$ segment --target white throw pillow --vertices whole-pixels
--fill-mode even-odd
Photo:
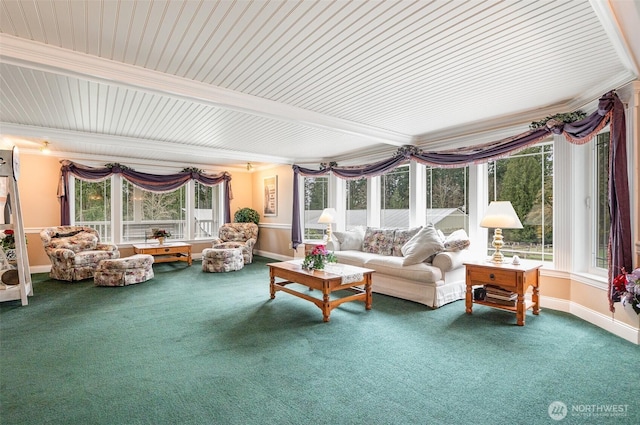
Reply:
[[[401,250],[404,257],[402,263],[404,266],[418,264],[426,260],[430,257],[444,250],[444,245],[433,225],[428,225],[424,227],[408,241],[404,245]]]
[[[361,251],[362,249],[364,239],[365,229],[364,227],[358,226],[352,230],[344,232],[333,232],[332,236],[336,238],[340,244],[340,250],[356,250]]]

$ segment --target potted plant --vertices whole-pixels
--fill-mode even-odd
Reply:
[[[260,217],[259,213],[255,210],[251,208],[246,207],[240,209],[235,213],[234,218],[235,222],[240,223],[248,223],[252,222],[257,225],[259,223]]]
[[[171,237],[171,233],[168,231],[164,229],[152,229],[152,237],[156,239],[158,239],[160,245],[164,245],[165,238],[167,238]]]
[[[16,261],[16,246],[15,235],[14,230],[10,229],[5,229],[0,236],[0,244],[2,248],[5,253],[5,255],[9,261]]]

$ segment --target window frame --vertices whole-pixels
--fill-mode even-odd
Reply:
[[[109,241],[121,246],[129,246],[136,243],[149,242],[143,238],[140,239],[124,241],[122,234],[122,227],[124,220],[122,208],[123,206],[123,183],[126,179],[118,173],[108,177],[111,181],[111,229],[110,233],[106,235],[100,234],[101,240]],[[185,213],[184,236],[175,240],[190,242],[206,242],[216,238],[219,226],[214,226],[215,233],[210,237],[197,238],[195,227],[195,181],[191,180],[183,186],[185,191]],[[70,209],[70,217],[72,225],[84,225],[81,221],[76,220],[75,215],[75,190],[76,180],[83,180],[72,174],[69,177]],[[224,185],[220,184],[215,197],[214,215],[218,217],[220,222],[224,216],[224,210],[223,212],[225,191]]]

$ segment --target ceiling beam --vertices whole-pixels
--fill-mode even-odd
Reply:
[[[162,95],[278,120],[355,135],[393,146],[401,146],[412,142],[412,136],[374,127],[326,115],[263,98],[164,73],[72,51],[0,33],[0,59],[9,64],[96,82],[127,87]]]

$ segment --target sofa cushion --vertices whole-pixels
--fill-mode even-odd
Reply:
[[[351,250],[349,251],[335,251],[334,254],[336,257],[339,264],[345,264],[354,266],[365,267],[365,263],[371,259],[380,256],[377,254],[367,253],[360,251]]]
[[[55,249],[62,248],[71,250],[76,253],[88,250],[93,250],[97,247],[98,239],[96,235],[86,232],[79,232],[73,236],[60,238],[51,239],[48,247],[51,249]]]
[[[402,257],[403,255],[401,251],[402,248],[405,244],[408,241],[419,232],[422,227],[420,226],[415,228],[407,229],[396,229],[394,233],[394,239],[392,251],[392,255]]]
[[[407,266],[403,264],[404,257],[386,256],[375,256],[364,262],[364,267],[372,269],[381,274],[424,283],[434,284],[441,280],[443,275],[441,270],[426,263],[420,263]]]
[[[404,256],[402,259],[402,265],[407,266],[424,262],[432,256],[444,250],[444,246],[435,228],[431,223],[421,229],[402,247],[401,251]]]
[[[365,233],[365,227],[359,226],[351,230],[343,232],[336,231],[331,234],[337,239],[340,244],[340,250],[353,250],[362,251]]]
[[[459,229],[450,234],[444,241],[444,249],[447,251],[459,251],[467,248],[470,244],[470,240],[464,229]]]
[[[363,251],[366,252],[389,256],[392,255],[393,241],[395,230],[393,229],[385,229],[368,227],[366,230],[363,243]]]

